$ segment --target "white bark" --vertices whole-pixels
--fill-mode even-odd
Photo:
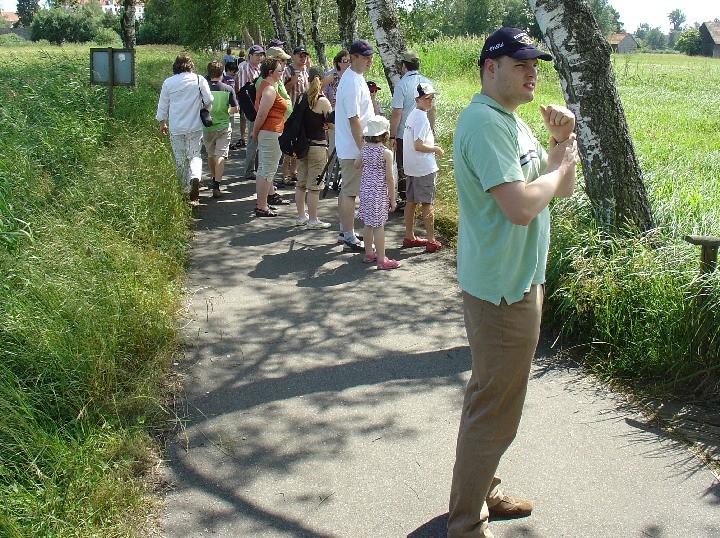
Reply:
[[[647,231],[653,227],[649,203],[620,99],[616,91],[610,56],[610,50],[585,0],[529,0],[529,4],[534,13],[547,44],[553,54],[567,106],[576,114],[577,132],[586,191],[593,205],[594,214],[601,228],[611,231],[630,225],[641,231]]]
[[[393,0],[365,0],[367,12],[374,31],[377,51],[381,58],[385,75],[392,92],[394,87],[401,77],[400,65],[402,53],[406,50],[405,40],[400,30],[397,12]]]

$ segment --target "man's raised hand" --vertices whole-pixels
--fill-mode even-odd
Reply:
[[[575,129],[575,115],[567,108],[560,105],[551,104],[546,106],[541,105],[540,110],[546,127],[553,139],[557,142],[562,142],[566,140]]]

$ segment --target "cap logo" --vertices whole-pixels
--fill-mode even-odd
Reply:
[[[489,47],[489,52],[491,52],[498,49],[503,47],[504,46],[504,42],[502,42],[495,45]]]
[[[517,35],[514,38],[515,40],[526,45],[533,45],[533,41],[526,33],[522,33]]]

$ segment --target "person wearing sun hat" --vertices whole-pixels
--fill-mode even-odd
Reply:
[[[538,60],[551,61],[553,57],[538,49],[525,31],[506,27],[491,34],[483,45],[480,58],[481,89],[458,117],[453,142],[454,171],[459,207],[457,253],[457,277],[462,293],[466,328],[473,365],[462,406],[449,504],[448,537],[493,537],[488,527],[489,516],[527,517],[533,509],[532,501],[505,495],[500,489],[500,479],[495,475],[501,458],[515,437],[522,414],[531,362],[538,343],[550,231],[549,202],[555,197],[572,196],[578,155],[574,131],[575,117],[567,108],[557,105],[540,106],[540,112],[550,136],[548,153],[538,142],[527,125],[515,113],[518,107],[533,100],[538,76]]]
[[[389,141],[389,121],[381,115],[375,115],[368,120],[363,132],[364,143],[361,148],[360,155],[353,163],[356,168],[361,169],[360,200],[357,216],[364,224],[364,263],[376,263],[379,270],[397,269],[401,264],[395,260],[386,257],[384,225],[388,218],[388,213],[395,208],[395,189],[392,168],[393,158],[392,151],[385,146]]]

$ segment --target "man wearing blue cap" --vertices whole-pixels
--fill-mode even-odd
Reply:
[[[354,166],[354,162],[359,156],[364,141],[363,131],[368,121],[374,114],[370,93],[363,75],[372,67],[374,49],[367,40],[357,40],[350,45],[349,52],[351,61],[350,68],[343,73],[336,91],[335,126],[335,140],[336,154],[339,159],[342,177],[342,184],[338,199],[338,209],[340,225],[339,241],[343,242],[343,250],[359,252],[364,251],[364,244],[354,231],[355,209],[355,200],[359,196],[361,171]]]
[[[537,49],[525,31],[505,27],[490,35],[483,46],[479,62],[482,88],[458,118],[453,142],[455,175],[459,206],[457,273],[463,298],[466,329],[472,356],[472,371],[463,402],[449,505],[448,537],[493,537],[488,527],[489,516],[520,517],[531,514],[532,501],[503,495],[496,473],[500,459],[513,440],[521,418],[531,363],[539,337],[550,227],[548,204],[555,197],[572,196],[578,159],[574,115],[565,107],[554,105],[539,108],[550,137],[547,153],[515,112],[518,107],[533,100],[537,80],[538,60],[552,61],[552,56]]]

